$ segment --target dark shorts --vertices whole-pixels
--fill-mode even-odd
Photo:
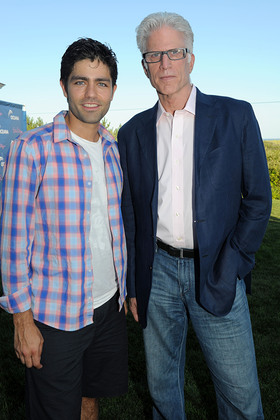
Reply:
[[[109,397],[124,394],[128,387],[128,358],[126,320],[124,310],[119,313],[117,293],[112,299],[94,311],[93,324],[75,332],[69,332],[56,329],[35,321],[43,336],[44,342],[41,360],[43,368],[39,370],[26,368],[26,402],[28,419],[37,420],[55,419],[64,420],[80,420],[81,400],[82,396],[87,397]]]

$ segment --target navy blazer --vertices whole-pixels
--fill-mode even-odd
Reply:
[[[254,265],[254,256],[262,241],[271,212],[271,189],[264,147],[257,121],[249,103],[228,98],[203,94],[197,89],[195,121],[194,148],[194,186],[193,221],[196,255],[195,260],[196,300],[204,309],[217,316],[222,316],[230,312],[235,296],[236,280],[245,278],[248,293],[250,291],[250,273]],[[146,327],[146,315],[152,279],[152,271],[156,240],[158,191],[156,125],[157,105],[135,116],[119,130],[118,142],[124,178],[124,186],[122,200],[122,209],[128,249],[128,271],[127,276],[128,296],[137,298],[139,320],[142,326]]]

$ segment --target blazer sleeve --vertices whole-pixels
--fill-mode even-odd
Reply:
[[[135,220],[129,180],[128,173],[128,162],[127,141],[129,140],[127,136],[127,130],[121,128],[118,133],[118,144],[120,155],[120,160],[123,172],[123,181],[122,204],[122,214],[124,223],[127,247],[128,258],[127,265],[127,289],[128,297],[136,297],[135,278]]]
[[[270,217],[272,199],[269,175],[264,147],[258,123],[250,104],[246,103],[248,110],[244,114],[242,152],[242,195],[238,221],[235,230],[231,239],[231,246],[239,251],[239,261],[238,274],[239,278],[243,278],[251,271],[250,269],[254,264],[254,256],[256,252],[261,244]]]

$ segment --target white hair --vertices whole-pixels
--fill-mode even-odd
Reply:
[[[142,54],[146,52],[147,41],[152,32],[161,28],[164,26],[168,26],[178,31],[183,33],[185,39],[186,47],[192,54],[193,50],[193,44],[194,36],[190,25],[188,21],[181,16],[175,13],[161,12],[153,13],[144,18],[140,24],[136,29],[136,33],[137,45]]]

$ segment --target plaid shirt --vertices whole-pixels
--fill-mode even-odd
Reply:
[[[94,283],[91,251],[89,242],[92,186],[92,170],[89,156],[82,147],[71,140],[71,135],[64,118],[66,112],[60,112],[52,123],[25,133],[11,144],[4,176],[2,190],[2,208],[0,232],[1,271],[4,294],[0,299],[0,307],[11,313],[23,312],[31,308],[35,319],[58,329],[70,331],[80,329],[92,323],[94,305],[92,293]],[[122,176],[117,145],[111,134],[100,125],[99,132],[101,136],[108,196],[108,213],[111,232],[115,270],[120,292],[119,305],[122,306],[126,293],[125,279],[126,273],[126,248],[121,209]]]

